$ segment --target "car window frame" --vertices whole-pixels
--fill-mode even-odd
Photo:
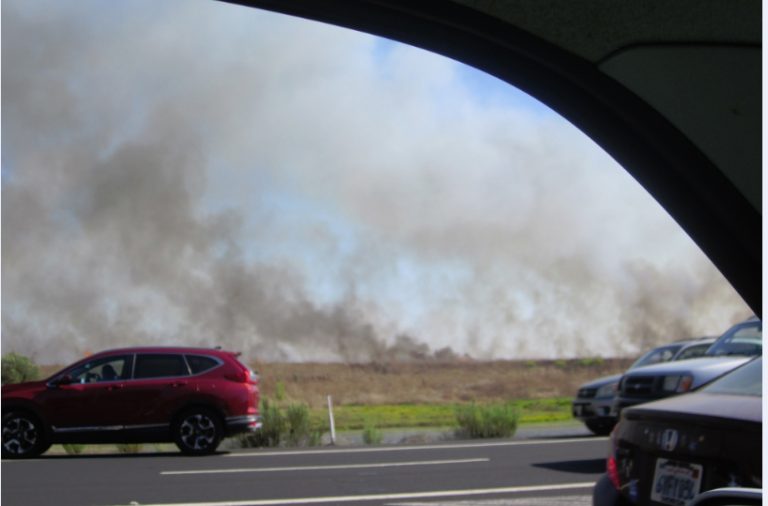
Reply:
[[[655,347],[644,354],[629,366],[629,370],[673,361],[682,348],[682,345],[675,343],[671,343],[669,344]],[[651,363],[646,363],[640,364],[640,362],[651,356],[655,353],[659,353],[663,350],[668,350],[673,348],[672,354],[669,360],[659,361],[655,361]]]
[[[751,321],[747,321],[735,326],[730,329],[716,340],[707,351],[703,357],[743,356],[760,356],[762,353],[751,355],[729,354],[719,354],[715,353],[718,347],[727,346],[722,344],[722,343],[727,341],[728,343],[732,342],[734,336],[743,330],[749,328],[755,328],[759,330],[761,337],[761,343],[762,341],[762,320],[753,320]]]
[[[713,343],[697,343],[688,346],[679,351],[677,355],[672,359],[675,361],[684,360],[688,360],[694,358],[700,358],[706,356],[707,350],[711,347]],[[695,349],[702,349],[702,352],[692,356],[686,356],[687,353]]]

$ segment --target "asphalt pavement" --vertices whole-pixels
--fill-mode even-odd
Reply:
[[[271,450],[237,450],[200,458],[183,457],[176,453],[108,454],[79,456],[49,455],[32,461],[2,461],[2,504],[35,506],[40,505],[154,505],[225,506],[308,504],[341,504],[417,506],[428,505],[485,506],[527,504],[585,506],[591,503],[591,488],[604,469],[607,439],[589,436],[574,426],[566,430],[542,426],[521,428],[514,439],[464,441],[438,440],[416,444],[381,445],[376,447],[350,446]]]

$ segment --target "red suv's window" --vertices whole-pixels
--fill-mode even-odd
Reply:
[[[133,356],[127,355],[102,357],[85,363],[76,368],[71,370],[68,374],[74,383],[88,383],[104,381],[113,381],[130,377],[131,357]]]
[[[221,363],[219,361],[213,358],[208,356],[194,355],[186,355],[187,362],[192,374],[198,374],[204,372],[213,368],[219,365]]]
[[[139,354],[136,359],[134,378],[138,379],[147,378],[156,378],[180,376],[185,376],[189,374],[184,358],[180,355],[170,354]]]

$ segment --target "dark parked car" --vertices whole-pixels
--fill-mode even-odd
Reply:
[[[619,382],[618,392],[614,404],[613,414],[618,415],[622,408],[690,391],[723,375],[762,353],[762,321],[754,317],[733,326],[717,339],[702,357],[681,362],[669,362],[627,371]]]
[[[589,430],[595,434],[602,435],[609,434],[616,422],[617,418],[612,409],[621,374],[602,377],[580,385],[576,398],[572,402],[572,415],[584,423]],[[695,358],[703,355],[716,339],[706,337],[702,338],[680,341],[657,347],[644,354],[631,365],[628,370],[663,362]]]
[[[598,506],[638,504],[683,506],[688,505],[704,492],[720,488],[757,489],[761,487],[762,473],[762,357],[757,357],[739,368],[694,392],[625,409],[611,437],[611,451],[607,463],[607,472],[595,486],[593,505]],[[726,504],[752,504],[746,497]]]
[[[237,359],[237,354],[217,349],[185,348],[130,348],[102,352],[88,357],[62,370],[46,380],[2,386],[2,458],[22,458],[38,456],[55,443],[113,443],[174,442],[185,454],[208,454],[214,452],[223,437],[260,428],[258,376]]]

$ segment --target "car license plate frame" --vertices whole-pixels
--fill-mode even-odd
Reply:
[[[657,458],[651,492],[651,499],[656,502],[673,506],[687,506],[700,491],[703,472],[703,465],[664,458]]]

